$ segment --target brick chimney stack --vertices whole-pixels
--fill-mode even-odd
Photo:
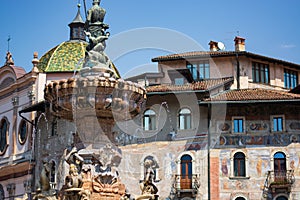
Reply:
[[[214,41],[210,41],[209,43],[210,47],[210,51],[218,51],[219,50],[217,44],[218,46],[218,43]]]
[[[245,39],[241,37],[237,36],[236,36],[234,40],[235,44],[235,51],[245,51]]]

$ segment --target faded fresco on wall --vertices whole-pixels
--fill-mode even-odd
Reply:
[[[270,134],[262,135],[241,134],[223,134],[223,132],[220,136],[218,141],[216,145],[216,148],[223,148],[227,146],[230,147],[238,147],[251,146],[249,145],[256,146],[286,146],[290,144],[295,142],[300,141],[300,134],[293,134],[293,135],[285,133],[275,133],[271,135]]]
[[[167,153],[166,153],[163,160],[164,168],[164,178],[168,180],[169,180],[173,177],[171,176],[176,173],[176,166],[175,159],[175,155],[169,152]]]
[[[295,149],[290,148],[289,151],[290,156],[289,158],[289,162],[288,160],[290,167],[291,168],[289,169],[294,170],[294,174],[295,176],[299,176],[300,174],[299,175],[300,171],[299,170],[300,166],[299,159],[300,153]]]
[[[220,176],[223,177],[229,177],[230,163],[230,151],[228,150],[222,150],[220,153]]]
[[[249,151],[248,155],[247,156],[252,159],[249,159],[250,163],[249,164],[249,176],[254,177],[259,177],[264,176],[270,169],[271,171],[270,160],[270,154],[268,150],[262,150],[258,149],[258,150]]]

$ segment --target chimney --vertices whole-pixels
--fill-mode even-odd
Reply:
[[[218,51],[219,50],[217,44],[218,46],[218,43],[214,41],[210,41],[209,43],[210,47],[210,51]]]
[[[245,39],[241,37],[237,36],[236,36],[234,40],[235,44],[235,51],[245,51]]]

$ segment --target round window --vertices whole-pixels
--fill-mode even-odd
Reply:
[[[0,154],[4,154],[4,152],[5,152],[8,145],[7,144],[7,136],[8,128],[8,124],[6,119],[2,119],[0,123]]]
[[[27,136],[27,124],[25,120],[22,120],[19,127],[19,135],[18,133],[19,141],[22,145],[23,144],[25,143]]]

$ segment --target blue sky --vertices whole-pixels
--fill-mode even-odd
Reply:
[[[234,50],[233,38],[238,34],[246,39],[246,50],[255,53],[300,64],[300,26],[299,22],[300,16],[300,1],[296,0],[281,1],[277,0],[253,0],[249,1],[239,0],[213,0],[209,1],[197,0],[178,1],[174,0],[153,0],[149,1],[135,0],[102,0],[101,4],[107,11],[105,22],[110,25],[111,39],[125,32],[148,27],[155,27],[181,34],[198,43],[204,50],[208,50],[208,44],[210,40],[223,42],[228,50]],[[31,69],[32,52],[37,51],[41,56],[55,46],[69,39],[69,29],[68,25],[76,15],[78,0],[53,0],[49,1],[41,0],[30,0],[26,1],[14,0],[1,0],[0,15],[1,19],[0,26],[0,66],[4,65],[7,48],[7,37],[11,36],[10,47],[16,65],[25,68],[27,72]],[[153,57],[175,52],[163,51],[154,47],[148,47],[141,44],[141,48],[136,51],[131,51],[115,60],[113,60],[122,74],[126,74],[130,70],[150,64]],[[159,32],[145,36],[151,41],[157,42],[162,34]],[[117,46],[113,44],[114,48],[126,47],[121,39]],[[172,38],[166,42],[177,44],[178,40]],[[133,43],[141,36],[133,34],[135,38],[129,41]],[[92,0],[86,0],[88,9],[92,4]],[[84,18],[83,5],[81,9]],[[191,51],[198,50],[191,47]],[[181,50],[186,51],[187,47]],[[180,48],[175,51],[180,52]]]

